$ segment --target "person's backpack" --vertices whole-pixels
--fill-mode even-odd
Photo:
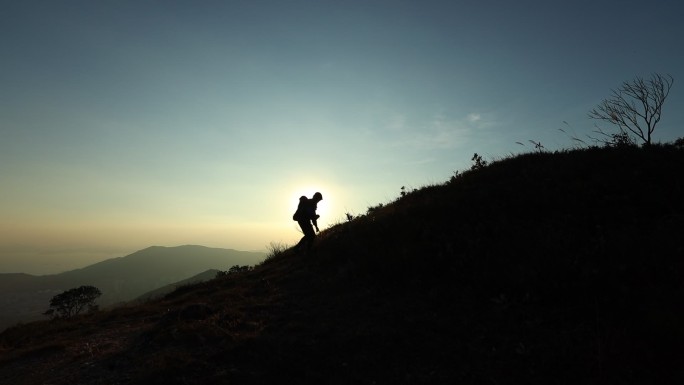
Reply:
[[[305,203],[309,199],[305,196],[300,196],[299,201],[298,207],[296,211],[293,216],[293,221],[298,221],[305,220],[304,215],[305,215],[304,211],[304,207]]]

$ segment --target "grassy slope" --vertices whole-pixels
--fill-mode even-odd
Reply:
[[[520,383],[640,383],[682,381],[684,330],[683,247],[679,238],[684,232],[684,151],[665,146],[648,149],[595,149],[549,154],[528,154],[497,162],[480,170],[464,173],[445,184],[423,188],[354,220],[323,231],[311,256],[296,255],[288,249],[249,271],[178,290],[162,300],[85,317],[69,323],[30,324],[0,333],[0,377],[19,383],[220,383],[327,383],[331,384]]]

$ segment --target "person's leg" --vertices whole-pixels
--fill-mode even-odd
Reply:
[[[312,247],[314,243],[314,240],[316,236],[316,234],[313,230],[313,227],[308,235],[307,233],[307,250],[310,250]]]
[[[300,251],[302,247],[303,243],[304,244],[307,237],[305,236],[304,235],[296,245],[295,248],[296,251]]]
[[[308,250],[312,247],[315,236],[315,232],[312,225],[310,221],[298,221],[299,224],[304,234],[304,235],[297,245],[297,249],[301,251],[304,246]]]

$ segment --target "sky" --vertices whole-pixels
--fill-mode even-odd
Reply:
[[[678,0],[622,1],[395,0],[181,1],[177,0],[47,1],[2,1],[0,23],[0,272],[55,273],[126,255],[152,245],[171,246],[190,244],[246,250],[267,250],[273,244],[293,245],[302,235],[291,218],[299,196],[322,192],[324,199],[319,205],[321,230],[346,220],[346,213],[361,215],[370,207],[397,199],[403,186],[412,189],[447,181],[455,171],[469,169],[474,152],[490,161],[533,150],[532,140],[551,150],[570,148],[596,128],[586,114],[623,82],[657,73],[673,75],[675,81],[653,138],[663,143],[684,136],[684,52],[682,48],[684,4]]]

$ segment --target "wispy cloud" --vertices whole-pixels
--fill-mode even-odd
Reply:
[[[398,114],[388,118],[382,134],[387,136],[385,143],[392,147],[408,147],[425,150],[457,148],[467,143],[475,134],[492,127],[497,124],[489,113],[472,112],[464,116],[452,118],[442,113],[437,113],[430,118],[422,121],[410,118],[403,114]]]
[[[482,118],[481,114],[477,113],[470,113],[469,115],[468,113],[467,119],[469,122],[474,123],[480,121]]]

